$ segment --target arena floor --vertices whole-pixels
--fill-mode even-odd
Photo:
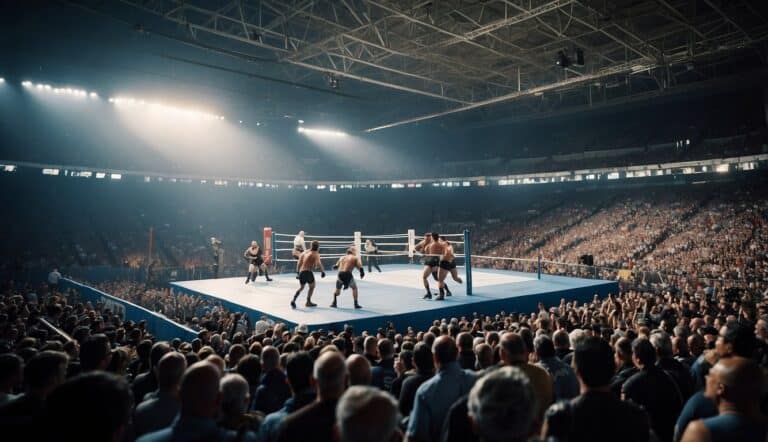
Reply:
[[[470,315],[474,312],[492,314],[504,310],[508,312],[533,312],[539,300],[551,305],[559,303],[560,298],[587,300],[595,294],[602,296],[617,292],[617,282],[544,275],[540,281],[531,273],[482,269],[473,269],[473,296],[466,296],[464,284],[447,281],[454,295],[442,301],[421,299],[424,293],[420,278],[422,267],[417,265],[381,265],[383,272],[366,273],[364,280],[356,277],[359,290],[359,303],[364,307],[358,310],[354,309],[350,290],[343,291],[338,300],[339,308],[330,308],[337,272],[331,270],[323,280],[316,272],[317,286],[312,299],[319,306],[312,308],[304,307],[307,288],[297,301],[297,309],[292,309],[288,303],[299,286],[294,274],[273,275],[273,282],[266,282],[262,276],[254,283],[244,284],[245,277],[174,282],[170,284],[176,292],[191,293],[219,300],[229,310],[247,312],[253,321],[263,315],[290,325],[305,324],[313,328],[340,329],[346,324],[354,325],[357,330],[374,330],[385,325],[387,321],[393,321],[399,331],[410,325],[424,329],[435,319]],[[464,278],[464,268],[459,268],[460,276]],[[436,290],[436,282],[432,281],[432,289]]]

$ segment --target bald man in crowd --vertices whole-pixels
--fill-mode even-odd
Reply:
[[[720,442],[731,441],[754,442],[765,442],[768,429],[767,421],[760,409],[760,402],[765,386],[763,374],[758,365],[751,360],[737,355],[719,360],[709,372],[706,383],[705,395],[717,404],[718,416],[692,421],[687,427],[682,438],[682,442]]]
[[[347,387],[349,379],[344,358],[341,353],[335,350],[322,353],[315,363],[312,381],[317,390],[317,400],[285,418],[278,432],[278,442],[302,441],[323,442],[333,442],[336,406]]]
[[[472,423],[472,427],[479,441],[484,442],[524,442],[528,440],[537,410],[537,399],[528,376],[516,367],[502,367],[481,378],[471,390],[468,401],[468,413]]]
[[[134,436],[137,437],[166,427],[170,425],[178,412],[179,406],[178,392],[182,377],[187,367],[186,359],[181,353],[172,352],[164,355],[156,367],[158,383],[158,389],[153,398],[144,401],[139,404],[134,413]]]
[[[458,399],[468,394],[475,381],[475,377],[471,372],[461,369],[457,361],[458,349],[453,339],[449,336],[444,335],[436,339],[432,347],[434,363],[437,369],[437,373],[433,377],[422,384],[417,391],[407,430],[408,441],[431,441],[440,440],[442,429],[450,408]]]
[[[216,419],[220,411],[221,397],[219,386],[221,371],[216,365],[206,361],[201,361],[190,366],[186,371],[182,379],[179,395],[181,405],[179,415],[172,425],[164,429],[144,435],[136,441],[141,442],[162,442],[169,441],[180,442],[206,440],[233,441],[238,437],[236,432],[218,427],[216,423]]]
[[[336,431],[339,442],[395,442],[401,440],[401,436],[398,426],[399,421],[398,406],[395,400],[388,394],[374,387],[366,386],[353,386],[346,391],[340,400],[336,409]]]
[[[360,385],[371,385],[372,375],[370,361],[363,356],[358,354],[351,354],[346,360],[346,364],[349,374],[350,384],[351,386]]]

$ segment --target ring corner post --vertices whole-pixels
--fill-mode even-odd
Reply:
[[[469,229],[464,229],[464,247],[465,263],[464,261],[465,269],[466,295],[471,296],[472,294],[472,270],[471,247],[471,234]]]
[[[354,246],[356,250],[356,253],[357,257],[362,259],[362,233],[359,231],[355,231],[354,234]]]
[[[273,232],[271,227],[268,226],[263,228],[263,242],[265,251],[264,255],[270,258],[270,264],[276,264],[276,248],[273,244]]]
[[[539,254],[537,257],[537,279],[540,280],[541,280],[541,268],[542,256]]]
[[[415,250],[415,229],[408,229],[407,233],[408,237],[408,256],[410,263],[413,263],[414,254]]]

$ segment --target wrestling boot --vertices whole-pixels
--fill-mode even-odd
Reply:
[[[265,271],[263,272],[266,279],[266,281],[270,282],[274,280],[271,278],[270,277],[267,270],[263,270]]]
[[[428,289],[426,293],[423,297],[423,299],[432,299],[432,295],[430,291]]]
[[[307,300],[305,304],[305,307],[315,307],[318,305],[313,303],[312,303],[310,299],[308,297]]]
[[[452,292],[449,289],[447,285],[445,285],[445,296],[452,296]]]
[[[332,304],[329,306],[332,308],[337,308],[337,295],[334,294],[334,298]]]
[[[295,302],[298,296],[298,293],[296,293],[293,298],[290,304],[293,309],[296,309],[296,302]]]
[[[354,308],[357,309],[362,309],[362,306],[355,300],[354,304]]]
[[[442,288],[440,288],[440,293],[435,299],[439,301],[440,300],[444,300],[445,296],[444,293],[444,289]]]

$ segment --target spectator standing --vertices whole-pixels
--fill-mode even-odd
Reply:
[[[620,440],[627,442],[648,442],[650,438],[650,428],[647,414],[636,405],[619,400],[610,390],[610,382],[615,370],[615,364],[610,345],[598,337],[588,337],[579,343],[573,353],[573,366],[580,384],[580,395],[562,407],[558,404],[553,405],[547,414],[547,418],[542,429],[542,438],[553,436],[569,442],[613,442]],[[551,425],[556,422],[565,422],[565,425]]]

